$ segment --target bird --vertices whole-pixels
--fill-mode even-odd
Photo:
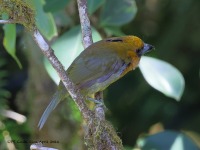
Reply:
[[[141,56],[155,48],[153,46],[143,42],[140,38],[136,36],[131,35],[129,36],[115,37],[107,38],[92,44],[80,53],[79,57],[76,57],[72,63],[66,71],[66,73],[69,78],[75,85],[79,90],[82,95],[86,97],[92,97],[95,93],[103,91],[105,89],[114,82],[121,78],[130,71],[135,69],[138,65],[140,61]],[[38,124],[39,130],[43,127],[50,113],[54,110],[61,100],[65,99],[69,94],[64,86],[62,82],[60,82],[57,90],[53,96],[51,101],[44,112]]]

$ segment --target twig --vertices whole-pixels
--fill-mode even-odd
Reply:
[[[87,10],[87,1],[85,0],[77,0],[78,5],[79,15],[81,25],[82,33],[82,41],[85,49],[93,43],[92,36],[91,28],[90,23],[90,21],[88,17]],[[95,110],[95,115],[101,120],[105,120],[105,115],[104,110],[102,105],[97,105],[96,109]],[[95,99],[101,100],[103,104],[103,92],[99,92],[95,94]]]
[[[77,105],[83,116],[86,121],[91,119],[90,118],[92,117],[92,113],[88,108],[85,103],[85,99],[84,98],[80,93],[79,91],[67,76],[65,71],[62,65],[55,55],[54,54],[53,50],[50,48],[49,44],[45,41],[43,37],[38,30],[36,30],[33,32],[33,36],[35,41],[38,45],[46,57],[47,57],[51,64],[57,72],[64,85]]]
[[[93,42],[92,38],[92,34],[91,30],[90,21],[87,14],[87,1],[85,0],[77,0],[79,13],[80,20],[82,32],[82,39],[84,47],[85,48],[86,48],[92,44]]]
[[[62,65],[55,55],[54,56],[54,52],[37,29],[36,29],[32,32],[32,36],[33,36],[35,41],[40,48],[41,50],[48,59],[51,64],[53,67],[57,72],[64,85],[77,105],[83,116],[86,121],[88,121],[92,118],[93,114],[92,113],[86,105],[85,102],[85,97],[81,95],[81,94],[77,88],[75,86],[70,80],[67,76],[65,71]],[[15,20],[9,19],[7,20],[0,20],[0,24],[9,24],[16,23]],[[91,44],[89,39],[92,39],[87,36],[83,39],[88,39],[88,46]],[[84,31],[88,30],[89,32],[89,29],[87,29]]]
[[[99,150],[103,149],[112,150],[119,150],[123,149],[122,146],[121,140],[120,139],[117,135],[115,131],[111,125],[105,120],[104,106],[100,105],[97,105],[95,109],[95,115],[91,122],[89,123],[88,128],[88,133],[87,138],[89,139],[88,143],[92,143],[90,146],[90,148]],[[87,14],[87,0],[77,0],[79,13],[80,20],[82,32],[82,43],[83,41],[84,48],[86,48],[92,44],[92,34],[91,30],[90,21]],[[97,98],[103,101],[103,92],[99,92],[95,94],[95,98],[97,99]]]
[[[10,24],[17,23],[13,20],[9,19],[10,20],[0,20],[0,24]]]
[[[67,76],[65,71],[62,65],[55,55],[54,56],[54,52],[46,41],[37,29],[34,29],[36,30],[32,32],[32,35],[35,41],[45,56],[46,56],[53,67],[57,72],[64,85],[73,99],[74,100],[83,116],[84,120],[89,124],[94,117],[94,113],[90,110],[89,109],[85,103],[85,98],[79,91],[76,87]],[[0,24],[4,24],[15,23],[15,21],[13,20],[0,20]]]

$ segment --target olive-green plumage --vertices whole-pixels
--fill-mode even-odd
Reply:
[[[97,92],[102,91],[115,81],[122,77],[128,72],[135,69],[138,65],[141,56],[145,53],[151,50],[153,46],[146,44],[139,38],[135,36],[124,36],[122,37],[118,37],[102,40],[93,44],[84,50],[72,63],[66,72],[68,76],[75,85],[79,88],[81,93],[86,97],[90,97]],[[68,94],[62,83],[60,83],[57,91],[54,95],[50,103],[43,114],[39,123],[39,127],[42,128],[47,118],[51,112],[61,100],[65,98]]]

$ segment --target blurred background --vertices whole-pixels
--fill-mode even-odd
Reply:
[[[88,0],[91,24],[101,36],[103,38],[114,36],[129,35],[135,35],[142,38],[146,42],[155,46],[156,50],[148,54],[149,56],[161,59],[171,64],[181,72],[185,80],[185,89],[179,102],[164,95],[151,87],[144,79],[139,69],[131,72],[105,90],[104,94],[105,104],[108,109],[106,116],[108,120],[112,123],[127,149],[137,147],[139,139],[164,131],[171,131],[185,135],[194,142],[194,145],[200,146],[200,49],[200,0],[106,0],[98,1]],[[40,141],[46,146],[62,149],[68,149],[77,150],[86,149],[83,138],[84,134],[84,129],[80,115],[72,100],[66,101],[59,105],[51,115],[41,131],[37,127],[38,122],[52,95],[56,89],[56,85],[49,76],[45,68],[43,55],[34,42],[28,32],[20,25],[16,25],[16,56],[22,64],[22,70],[10,54],[4,48],[3,43],[5,32],[3,25],[0,25],[0,134],[0,149],[18,149],[22,150],[29,149],[31,144]],[[41,31],[53,45],[61,35],[67,34],[79,24],[79,19],[76,1],[68,0],[39,0],[33,4],[36,10],[38,26]],[[50,22],[53,27],[49,28],[50,25],[44,22],[50,15]],[[70,49],[67,45],[65,49]]]

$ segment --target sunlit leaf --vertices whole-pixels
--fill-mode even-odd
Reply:
[[[29,0],[29,3],[32,4],[36,11],[36,24],[38,28],[45,37],[46,38],[49,40],[50,40],[55,36],[57,35],[57,31],[56,27],[55,22],[51,13],[48,13],[44,12],[43,8],[44,2],[44,0]]]
[[[105,1],[106,0],[88,0],[87,3],[88,7],[88,11],[90,15],[96,11]]]
[[[82,37],[81,30],[80,26],[77,26],[65,33],[60,37],[52,44],[52,48],[54,49],[55,53],[55,54],[64,66],[66,70],[69,67],[72,62],[82,51],[84,49],[82,45]],[[47,71],[53,80],[58,84],[60,80],[60,79],[55,71],[49,63],[48,60],[45,59],[44,63],[47,70]],[[92,29],[93,40],[96,41],[102,40],[98,32],[94,29]]]
[[[137,7],[135,1],[136,0],[106,0],[106,1],[102,10],[100,21],[100,25],[103,26],[119,26],[127,23],[131,21],[135,16],[137,12]]]
[[[172,144],[170,149],[173,150],[178,150],[176,149],[180,150],[184,150],[185,149],[184,146],[183,136],[179,135],[180,136],[177,136],[173,143],[174,144]]]
[[[143,56],[141,59],[139,67],[144,77],[149,84],[153,87],[159,91],[163,93],[167,96],[174,98],[177,100],[180,100],[184,90],[184,86],[185,84],[184,79],[182,75],[175,67],[168,63],[164,61],[154,58]]]
[[[45,0],[45,3],[44,8],[45,12],[53,12],[58,11],[66,7],[66,5],[71,1],[69,0]]]
[[[15,49],[16,43],[16,25],[14,24],[5,24],[3,28],[4,30],[4,35],[3,44],[6,50],[13,58],[17,63],[20,68],[22,68],[22,66],[19,60],[16,55],[16,47]]]

